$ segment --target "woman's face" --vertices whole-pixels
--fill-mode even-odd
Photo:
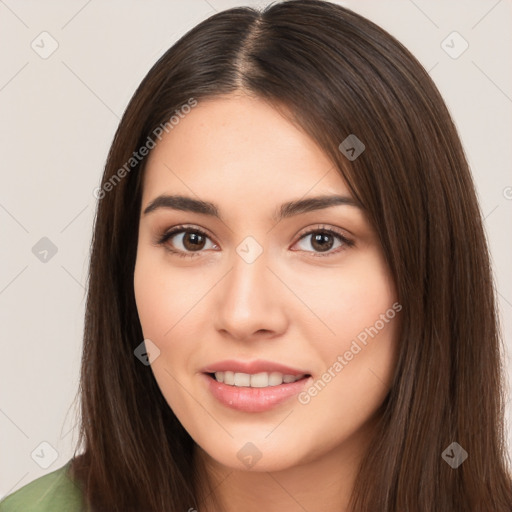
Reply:
[[[134,284],[138,312],[154,375],[166,400],[185,429],[211,459],[227,467],[262,471],[286,469],[330,454],[355,451],[389,389],[394,367],[399,305],[396,301],[395,289],[377,237],[334,165],[311,139],[263,101],[240,95],[200,102],[173,127],[151,151],[145,172]],[[346,198],[327,207],[312,199],[336,197]],[[183,226],[161,243],[165,235],[178,226]],[[182,196],[187,199],[173,200],[165,196]],[[208,201],[208,209],[197,202]]]

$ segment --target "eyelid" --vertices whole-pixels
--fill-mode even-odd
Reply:
[[[299,232],[298,237],[300,239],[306,235],[310,234],[314,232],[321,231],[333,233],[339,236],[348,242],[352,242],[351,236],[347,231],[337,227],[323,224],[318,224],[310,226],[305,228]]]

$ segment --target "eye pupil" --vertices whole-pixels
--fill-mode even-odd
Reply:
[[[327,233],[318,233],[312,236],[312,246],[317,250],[323,251],[327,251],[331,249],[333,244],[333,238],[331,234]]]

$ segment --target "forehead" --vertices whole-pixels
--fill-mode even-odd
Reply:
[[[162,193],[188,193],[220,202],[228,198],[251,204],[262,200],[279,202],[284,197],[300,197],[311,194],[338,193],[348,195],[348,189],[333,163],[323,152],[313,139],[272,106],[263,100],[242,95],[233,95],[201,101],[185,115],[163,136],[149,156],[144,175],[143,203]]]

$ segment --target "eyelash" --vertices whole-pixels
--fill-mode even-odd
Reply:
[[[186,258],[192,258],[200,255],[204,251],[188,252],[184,252],[180,250],[173,249],[166,245],[166,242],[175,235],[181,233],[195,233],[210,239],[208,234],[201,229],[189,226],[180,225],[175,227],[161,235],[155,244],[165,246],[165,249],[179,257]],[[317,233],[326,233],[337,237],[343,244],[343,246],[337,248],[337,250],[333,252],[319,253],[314,253],[312,257],[324,257],[332,255],[342,251],[345,247],[350,247],[354,246],[354,242],[337,230],[330,228],[326,228],[323,226],[319,226],[302,234],[297,242],[301,240],[309,235]],[[312,251],[304,251],[308,253]]]

